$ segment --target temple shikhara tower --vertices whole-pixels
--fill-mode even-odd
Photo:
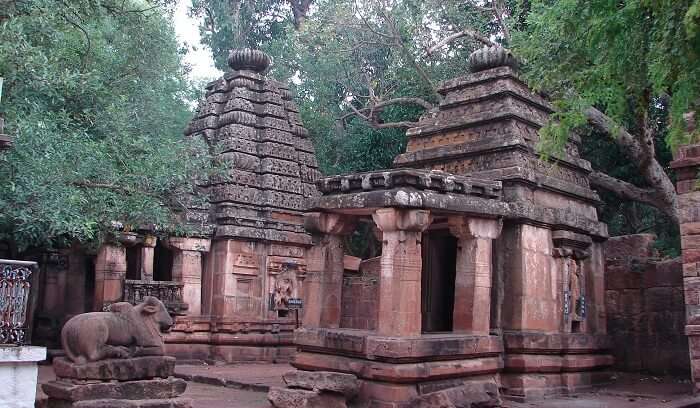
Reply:
[[[170,339],[169,350],[179,356],[218,358],[228,361],[251,360],[275,361],[289,359],[295,317],[287,308],[288,299],[301,297],[301,286],[307,270],[306,251],[311,245],[311,238],[302,225],[306,199],[318,195],[314,182],[319,174],[313,146],[300,120],[298,110],[286,85],[264,76],[271,60],[264,52],[246,49],[232,51],[228,61],[232,70],[223,77],[207,86],[206,98],[199,108],[198,113],[185,132],[187,136],[204,138],[224,170],[224,174],[215,174],[204,187],[210,206],[205,213],[192,211],[190,222],[202,220],[213,227],[210,248],[202,276],[201,296],[191,302],[201,299],[201,317],[180,319]]]

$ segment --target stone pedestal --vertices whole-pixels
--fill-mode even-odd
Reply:
[[[109,407],[120,408],[188,408],[192,405],[190,400],[178,397],[186,390],[186,381],[173,377],[175,359],[171,357],[156,356],[125,359],[112,359],[83,364],[75,364],[63,358],[55,359],[53,365],[57,379],[41,386],[43,390],[48,396],[48,406],[52,408],[72,407],[99,408]]]
[[[38,372],[38,362],[46,359],[46,348],[42,347],[22,346],[2,346],[0,349],[0,406],[4,407],[23,408],[33,408],[35,403]]]

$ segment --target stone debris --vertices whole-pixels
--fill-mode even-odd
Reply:
[[[356,396],[359,390],[359,383],[356,376],[349,374],[330,372],[293,371],[285,374],[283,378],[289,388],[272,387],[268,394],[268,399],[274,408],[347,408],[347,402]]]
[[[286,385],[291,388],[299,388],[309,390],[334,392],[342,394],[347,398],[352,398],[358,393],[359,385],[356,375],[333,372],[291,371],[283,375],[283,379]]]
[[[497,408],[502,406],[497,385],[492,382],[469,382],[462,386],[447,389],[426,394],[417,397],[412,401],[410,406],[414,408]]]

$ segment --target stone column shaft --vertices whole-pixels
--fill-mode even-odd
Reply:
[[[202,314],[202,253],[210,251],[210,241],[205,239],[187,238],[170,238],[167,243],[174,251],[172,275],[173,281],[183,283],[183,302],[188,304],[187,314],[196,316]]]
[[[305,216],[305,227],[311,232],[322,236],[320,244],[309,250],[309,263],[307,269],[307,276],[305,280],[306,294],[303,319],[303,326],[313,328],[336,328],[340,327],[342,287],[344,268],[344,257],[345,251],[343,236],[352,232],[355,228],[354,219],[338,214],[310,213]]]
[[[141,279],[147,281],[152,281],[154,274],[154,248],[157,242],[157,238],[152,236],[146,236],[144,239],[144,243],[141,252]]]
[[[373,215],[373,219],[382,232],[382,248],[379,303],[379,314],[377,328],[378,334],[394,336],[406,336],[421,335],[421,276],[422,266],[421,243],[422,232],[430,225],[431,219],[429,211],[421,210],[399,210],[391,208],[377,210]]]
[[[449,227],[452,234],[458,238],[458,244],[456,264],[455,296],[453,318],[453,331],[467,331],[477,334],[488,334],[490,329],[491,290],[492,272],[492,240],[499,236],[501,228],[501,222],[496,220],[468,218],[466,217],[450,217],[449,222]]]
[[[97,256],[95,266],[95,279],[94,310],[101,311],[105,305],[117,302],[122,300],[127,267],[126,256],[126,251],[124,247],[112,244],[105,244],[100,247]]]

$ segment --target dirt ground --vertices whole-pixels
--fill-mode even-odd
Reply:
[[[225,366],[185,365],[176,367],[176,375],[188,381],[188,387],[183,397],[192,398],[194,408],[270,408],[266,398],[266,392],[269,387],[282,385],[281,374],[293,368],[282,364],[246,364]],[[700,397],[693,397],[691,383],[687,379],[663,378],[634,374],[619,373],[615,377],[615,382],[609,386],[569,397],[550,398],[543,401],[522,403],[504,400],[503,408],[696,408],[700,408]],[[40,366],[39,382],[43,383],[54,379],[53,371],[50,366]],[[39,387],[37,398],[45,398]]]

